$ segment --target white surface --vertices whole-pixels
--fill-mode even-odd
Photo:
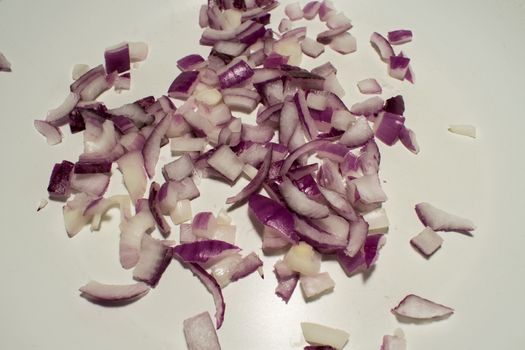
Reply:
[[[360,275],[348,279],[334,261],[323,262],[322,270],[329,271],[337,284],[333,293],[306,304],[298,289],[287,306],[273,294],[276,281],[271,268],[277,257],[264,257],[266,279],[260,280],[256,273],[224,290],[227,305],[225,323],[218,333],[223,349],[302,349],[301,321],[315,322],[349,331],[350,339],[346,349],[378,349],[383,335],[400,326],[405,332],[410,349],[518,349],[522,347],[525,284],[524,241],[521,224],[524,187],[523,137],[524,65],[525,0],[502,1],[394,1],[334,1],[355,23],[351,32],[358,40],[358,52],[342,57],[328,50],[317,60],[303,58],[305,67],[330,59],[340,71],[338,76],[348,93],[344,99],[347,105],[366,97],[359,94],[355,82],[373,76],[384,86],[384,98],[402,92],[407,104],[407,124],[416,132],[422,151],[417,157],[397,145],[390,149],[382,147],[382,176],[389,199],[386,206],[391,224],[388,241],[373,273],[366,280]],[[171,264],[157,288],[140,301],[122,308],[102,308],[79,297],[76,289],[92,278],[105,282],[129,282],[132,275],[119,267],[117,213],[112,211],[113,221],[103,222],[101,231],[93,234],[87,230],[69,240],[62,225],[60,204],[52,202],[38,214],[35,209],[44,197],[52,164],[63,159],[77,159],[82,138],[65,133],[65,143],[51,148],[32,128],[32,119],[44,117],[47,110],[56,107],[67,94],[73,64],[86,63],[92,66],[103,62],[103,48],[125,40],[146,40],[152,49],[148,60],[133,72],[132,91],[118,96],[110,92],[102,99],[113,106],[150,94],[157,96],[164,93],[178,72],[175,61],[183,55],[196,52],[206,54],[209,49],[197,45],[201,30],[197,26],[198,9],[202,1],[58,1],[0,0],[0,49],[13,64],[13,73],[0,73],[0,115],[4,124],[1,142],[3,208],[1,212],[0,271],[3,280],[0,295],[0,349],[185,349],[181,321],[206,310],[214,313],[212,298],[196,278],[177,263]],[[444,232],[444,246],[428,262],[410,247],[409,239],[422,229],[412,206],[422,200],[474,220],[478,227],[473,237]],[[367,41],[372,31],[384,32],[405,27],[414,30],[414,42],[400,46],[411,58],[417,79],[416,86],[387,77],[386,69]],[[456,308],[456,313],[447,320],[422,325],[400,324],[388,310],[410,292]],[[194,212],[205,209],[219,210],[225,197],[235,191],[223,185],[203,186],[201,198],[194,202]],[[246,205],[232,213],[238,228],[238,242],[248,252],[260,246],[259,238],[248,223]],[[476,141],[447,132],[449,124],[474,124],[480,133]],[[323,28],[313,20],[309,32],[312,37]],[[278,25],[284,7],[275,11],[273,27]],[[117,191],[119,179],[115,173],[111,191]]]

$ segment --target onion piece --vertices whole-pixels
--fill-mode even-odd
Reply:
[[[270,146],[266,153],[264,160],[257,173],[253,178],[236,196],[230,197],[226,199],[226,204],[231,204],[239,202],[244,200],[250,197],[254,193],[258,191],[267,177],[270,167],[272,156],[272,147]]]
[[[197,83],[198,79],[199,72],[193,71],[186,71],[179,74],[175,79],[170,86],[168,90],[168,96],[178,99],[186,100],[193,92]]]
[[[203,240],[179,245],[173,248],[173,252],[185,262],[200,263],[205,263],[222,255],[226,252],[236,252],[240,251],[240,248],[232,244],[217,240]]]
[[[390,57],[395,56],[394,50],[386,38],[385,38],[380,34],[376,32],[375,32],[371,35],[370,42],[379,55],[382,61],[388,64]]]
[[[380,350],[406,350],[407,344],[405,339],[404,334],[401,329],[397,329],[394,333],[394,335],[387,335],[383,336],[382,344]]]
[[[130,70],[130,56],[129,47],[127,43],[123,42],[112,47],[106,48],[104,52],[105,64],[107,74],[115,72],[121,73],[126,72]]]
[[[143,42],[128,42],[130,61],[133,63],[144,61],[147,58],[149,49],[147,44]]]
[[[358,82],[357,84],[359,91],[363,94],[380,94],[382,93],[382,89],[376,79],[368,78],[370,79],[365,79]]]
[[[301,48],[303,53],[310,57],[315,58],[316,58],[321,55],[324,51],[325,50],[323,45],[314,40],[310,38],[306,37],[301,43]]]
[[[171,180],[180,181],[187,177],[191,175],[194,169],[193,162],[188,154],[184,154],[184,155],[177,159],[171,162],[166,164],[163,168],[163,174],[167,180]]]
[[[397,45],[403,44],[412,41],[412,36],[413,38],[412,31],[410,30],[394,30],[396,31],[391,31],[387,33],[388,40],[390,44]]]
[[[292,152],[288,156],[285,160],[281,168],[280,173],[282,175],[286,174],[289,170],[294,162],[300,157],[304,155],[314,151],[319,147],[330,142],[323,140],[313,140],[307,143],[306,143]]]
[[[323,196],[327,201],[332,209],[333,209],[340,215],[350,221],[354,221],[357,220],[357,215],[355,211],[348,201],[340,194],[334,191],[329,190],[322,187],[318,187]]]
[[[419,252],[428,258],[432,255],[442,246],[443,240],[438,234],[429,227],[427,227],[417,235],[410,240],[411,245]]]
[[[378,208],[364,214],[363,219],[368,223],[368,227],[369,233],[387,233],[389,226],[389,221],[386,212],[384,208]]]
[[[359,117],[354,121],[341,137],[340,143],[349,147],[352,148],[358,147],[366,144],[374,136],[373,132],[365,118]]]
[[[119,304],[128,303],[139,299],[148,293],[150,289],[147,284],[140,282],[134,284],[124,285],[117,285],[103,284],[96,281],[91,281],[80,288],[81,296],[93,302],[103,304]]]
[[[285,7],[285,14],[291,19],[289,20],[295,21],[303,18],[303,11],[300,6],[299,2],[295,2],[293,3],[287,4]]]
[[[387,200],[387,196],[382,189],[380,184],[380,180],[377,174],[369,174],[352,180],[348,183],[355,185],[355,194],[351,195],[350,198],[359,198],[359,200],[366,204],[379,203],[385,202]]]
[[[10,72],[12,71],[12,67],[10,62],[7,59],[4,54],[0,52],[0,71],[6,72]]]
[[[342,349],[348,341],[349,334],[342,330],[337,329],[314,323],[306,322],[302,322],[301,326],[304,338],[309,343],[321,345],[326,345],[331,346],[336,349]]]
[[[227,256],[211,266],[211,273],[221,288],[225,288],[231,281],[231,276],[242,259],[241,255],[237,253],[232,254],[228,254]]]
[[[242,59],[236,63],[220,74],[218,75],[219,79],[219,84],[222,89],[232,87],[241,83],[252,77],[254,73],[250,66]]]
[[[325,21],[331,16],[336,13],[336,10],[332,0],[323,0],[320,7],[319,12],[319,19],[324,22]]]
[[[455,231],[463,233],[472,231],[476,229],[475,225],[471,220],[454,215],[437,208],[430,204],[425,202],[416,204],[415,209],[417,215],[423,225],[428,226],[435,231]]]
[[[140,258],[133,271],[133,279],[144,282],[153,287],[155,287],[171,261],[173,256],[172,249],[163,241],[157,240],[145,234],[142,239],[140,251]]]
[[[188,350],[219,350],[221,349],[215,329],[210,316],[208,312],[204,312],[183,321],[183,326],[184,334],[188,348]]]
[[[414,154],[418,154],[419,152],[419,146],[417,142],[415,133],[410,129],[407,128],[403,126],[400,131],[399,134],[399,139],[404,146]]]
[[[157,182],[152,182],[150,186],[150,190],[148,198],[148,202],[149,208],[159,230],[164,237],[170,236],[171,229],[169,225],[165,219],[161,211],[158,196],[159,191],[160,187]]]
[[[366,267],[369,268],[376,262],[379,256],[379,252],[382,247],[386,244],[386,236],[382,234],[371,234],[373,235],[368,235],[365,241],[364,248],[364,256]]]
[[[326,78],[327,77],[332,74],[337,74],[337,69],[329,62],[323,64],[322,65],[312,69],[311,71],[312,73]]]
[[[49,201],[45,199],[41,199],[39,204],[37,208],[37,212],[41,210],[47,206],[48,202]]]
[[[321,261],[321,255],[312,248],[311,246],[304,242],[300,242],[297,244],[292,246],[289,250],[285,256],[283,260],[286,265],[292,270],[300,273],[304,275],[315,275],[319,273]]]
[[[262,270],[263,263],[260,259],[256,254],[252,252],[247,256],[243,258],[235,268],[232,273],[230,278],[232,282],[234,282],[249,275],[259,269],[259,273],[263,279],[264,277]]]
[[[330,15],[327,19],[326,24],[328,28],[333,29],[337,28],[351,24],[351,23],[350,19],[342,12],[341,12],[334,14]]]
[[[318,1],[310,1],[304,6],[302,10],[303,12],[303,17],[308,20],[311,20],[316,17],[318,13],[321,6],[321,3]]]
[[[327,271],[316,275],[310,276],[301,276],[300,281],[301,288],[306,299],[311,299],[317,297],[330,291],[334,289],[335,283]]]
[[[294,274],[293,276],[288,278],[282,279],[278,278],[278,284],[275,290],[275,294],[281,298],[285,303],[288,303],[295,289],[299,279],[299,275],[298,274]]]
[[[71,175],[74,168],[74,164],[65,160],[60,163],[56,163],[53,168],[48,185],[47,190],[49,194],[52,199],[64,200],[68,198],[70,194],[71,189],[70,185],[71,181]]]
[[[347,237],[341,237],[331,234],[327,232],[322,232],[313,227],[303,220],[296,217],[295,220],[295,226],[297,233],[301,239],[309,244],[319,251],[323,253],[333,253],[341,250],[345,248],[347,244]]]
[[[144,160],[141,151],[135,151],[133,152],[128,152],[117,160],[118,168],[122,172],[124,183],[134,204],[139,199],[143,197],[147,187],[147,178],[144,166]]]
[[[224,319],[225,307],[224,299],[222,293],[221,289],[215,278],[198,265],[193,263],[187,263],[186,265],[201,281],[212,295],[215,303],[216,311],[215,315],[216,321],[216,328],[219,329],[222,325]]]
[[[282,33],[290,30],[293,28],[293,24],[290,19],[286,18],[283,18],[279,24],[278,29],[280,33]]]
[[[120,227],[121,232],[119,246],[119,255],[121,266],[125,269],[133,268],[138,263],[140,256],[140,252],[142,239],[146,231],[155,227],[155,222],[150,212],[148,211],[141,211],[128,220],[121,222]]]
[[[336,36],[331,40],[329,44],[330,48],[339,53],[344,54],[348,54],[357,51],[357,42],[355,38],[350,34],[345,32]]]
[[[190,71],[198,69],[202,67],[205,63],[205,61],[203,57],[197,54],[191,54],[186,56],[185,56],[177,60],[177,64],[178,68],[182,71]]]
[[[50,123],[46,121],[38,120],[34,120],[34,127],[41,135],[45,137],[48,144],[51,145],[55,145],[61,143],[62,139],[62,134],[58,128]]]
[[[142,154],[144,158],[144,167],[150,179],[155,175],[155,168],[159,158],[162,139],[165,135],[169,127],[171,122],[171,118],[169,116],[165,116],[155,127],[151,133],[147,138],[142,151]]]
[[[70,92],[64,101],[61,105],[54,109],[49,111],[46,117],[45,121],[57,126],[64,125],[67,121],[67,117],[73,110],[79,101],[80,99],[80,94],[75,92]]]
[[[400,80],[404,80],[407,74],[410,61],[410,59],[406,57],[393,55],[389,57],[388,74],[392,77]]]
[[[350,222],[349,231],[349,238],[348,243],[345,249],[345,253],[350,257],[354,257],[360,251],[364,244],[368,233],[369,224],[363,219],[361,218],[357,221]]]
[[[331,43],[336,37],[346,32],[352,28],[352,24],[348,23],[336,28],[327,30],[318,34],[316,39],[319,43],[324,44],[326,45]],[[355,41],[353,44],[354,48],[355,46]]]
[[[390,311],[396,315],[413,319],[421,319],[426,320],[446,317],[454,313],[454,309],[434,302],[416,295],[410,294],[405,297],[396,307]]]
[[[225,176],[229,181],[235,181],[241,173],[244,165],[228,146],[223,145],[213,153],[213,154],[207,161],[207,163],[221,174]]]
[[[322,218],[328,216],[330,210],[325,205],[318,203],[310,199],[293,184],[290,180],[286,178],[279,186],[279,188],[284,199],[288,206],[298,214],[313,218]]]
[[[472,138],[476,138],[476,127],[472,125],[462,124],[455,124],[449,126],[448,131],[455,134],[471,137]]]
[[[297,242],[299,239],[294,228],[294,219],[291,213],[283,206],[277,202],[271,199],[255,193],[249,197],[249,209],[257,219],[261,223],[274,229],[280,233],[291,242]]]
[[[383,108],[384,102],[382,98],[378,96],[374,96],[363,101],[355,104],[351,106],[350,111],[352,114],[357,115],[369,116],[380,111]]]

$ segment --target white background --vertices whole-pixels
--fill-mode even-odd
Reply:
[[[525,340],[522,321],[525,295],[522,220],[525,171],[523,157],[525,50],[525,4],[524,0],[492,1],[341,0],[334,3],[351,18],[355,27],[350,31],[358,39],[358,52],[345,57],[329,50],[316,61],[305,57],[303,64],[309,68],[329,60],[340,69],[338,75],[347,92],[344,101],[349,105],[364,98],[356,89],[356,81],[375,76],[384,86],[384,98],[400,93],[405,95],[407,124],[417,133],[422,152],[416,157],[400,146],[382,147],[382,174],[389,199],[386,205],[391,223],[388,241],[372,274],[365,280],[360,274],[348,279],[334,261],[324,261],[322,269],[331,273],[337,283],[334,293],[307,304],[298,289],[287,306],[272,293],[276,283],[271,266],[278,257],[264,257],[266,279],[253,275],[225,288],[226,318],[219,335],[223,349],[303,349],[300,321],[314,321],[346,330],[351,334],[347,349],[378,349],[383,335],[400,326],[405,332],[411,349],[521,349]],[[116,96],[110,91],[101,99],[113,107],[143,96],[164,94],[178,72],[175,61],[188,53],[207,54],[208,48],[197,46],[201,31],[196,22],[201,1],[59,1],[0,0],[0,49],[13,64],[13,73],[0,73],[1,158],[2,162],[1,185],[2,200],[0,240],[0,349],[185,349],[181,321],[205,310],[215,313],[212,298],[196,278],[174,261],[155,290],[140,301],[122,308],[103,308],[80,298],[76,289],[91,279],[120,283],[130,282],[130,273],[122,270],[118,262],[118,212],[95,233],[85,230],[72,239],[67,238],[61,219],[61,203],[52,203],[36,214],[39,199],[47,197],[46,188],[52,164],[63,159],[75,160],[81,150],[81,137],[65,131],[65,142],[50,148],[32,126],[33,119],[45,117],[46,111],[57,106],[68,93],[71,68],[75,63],[102,64],[104,48],[125,40],[147,42],[151,49],[149,59],[133,72],[132,91]],[[407,241],[422,229],[412,207],[421,200],[473,219],[478,227],[472,238],[456,233],[443,233],[444,245],[428,262],[414,251]],[[415,86],[387,77],[386,69],[368,43],[369,34],[403,28],[414,30],[414,41],[401,47],[411,57],[417,80]],[[449,319],[428,324],[402,324],[388,311],[407,293],[414,293],[456,308],[456,313]],[[209,182],[200,188],[204,195],[193,203],[194,211],[221,209],[225,197],[237,190]],[[246,205],[231,214],[238,227],[238,243],[247,252],[260,249],[260,238],[249,223]],[[475,140],[447,133],[448,124],[476,124],[480,136]],[[118,171],[114,171],[111,187],[113,194],[122,191]],[[309,37],[314,37],[323,27],[316,21],[309,22]],[[275,11],[272,27],[277,28],[284,6]],[[169,159],[169,154],[163,154],[161,163]]]

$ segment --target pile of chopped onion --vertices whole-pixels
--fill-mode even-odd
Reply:
[[[262,247],[265,252],[285,250],[285,254],[273,267],[277,278],[276,295],[288,302],[299,282],[306,301],[328,294],[336,284],[322,266],[323,255],[335,257],[348,276],[373,268],[385,243],[389,222],[382,205],[388,197],[381,187],[379,142],[389,147],[400,143],[411,152],[418,153],[419,149],[414,132],[406,126],[405,105],[402,95],[385,99],[375,96],[348,105],[342,100],[345,92],[337,77],[337,69],[328,61],[311,70],[301,68],[303,54],[314,58],[323,54],[326,46],[338,53],[347,54],[357,50],[356,39],[349,32],[352,22],[329,1],[287,4],[278,34],[269,27],[271,12],[279,3],[274,1],[208,1],[199,12],[199,25],[204,29],[199,43],[211,49],[207,58],[191,53],[175,61],[180,72],[166,88],[166,95],[158,97],[148,96],[116,108],[109,108],[96,98],[113,88],[117,92],[130,89],[133,63],[147,59],[148,47],[143,43],[124,42],[104,50],[104,66],[76,65],[73,71],[73,81],[63,103],[49,112],[45,120],[35,120],[35,128],[54,146],[62,141],[64,127],[83,135],[84,147],[77,160],[65,160],[53,166],[47,191],[52,199],[64,201],[63,214],[67,233],[71,238],[90,224],[92,230],[100,230],[102,217],[109,208],[118,207],[121,211],[119,256],[122,267],[131,270],[135,283],[116,285],[91,281],[79,290],[89,301],[104,304],[133,302],[144,296],[159,283],[168,265],[176,259],[196,275],[213,296],[217,330],[225,320],[225,303],[222,288],[257,271],[263,277],[263,261],[254,253],[244,253],[235,243],[236,227],[225,211],[192,213],[191,201],[201,195],[198,185],[201,178],[213,178],[233,186],[242,178],[250,179],[240,192],[226,194],[225,204],[237,206],[247,203],[254,218],[262,224]],[[433,230],[473,230],[474,225],[423,203],[415,209],[427,228],[410,242],[425,255],[430,256],[442,243]],[[388,39],[377,33],[372,34],[371,43],[388,66],[388,73],[395,78],[415,82],[409,60],[402,52],[395,54],[391,44],[398,45],[412,40],[412,31],[400,30],[388,33]],[[189,349],[220,349],[208,312],[184,321],[184,330]],[[306,340],[323,348],[341,349],[349,338],[346,332],[310,323],[302,323]],[[409,296],[392,312],[409,317],[433,317],[446,315],[449,309],[416,296]],[[316,16],[328,27],[313,39],[307,36],[307,27],[294,27],[300,19],[313,20]],[[110,196],[106,193],[116,167],[121,174],[128,193]],[[356,83],[363,94],[382,94],[382,89],[376,79],[369,78]],[[169,147],[176,158],[165,164],[159,164],[161,147]],[[256,112],[256,124],[246,122],[242,116]],[[160,166],[164,182],[152,181]],[[152,237],[152,230],[159,230],[162,240]],[[176,225],[179,232],[178,242],[172,237]]]

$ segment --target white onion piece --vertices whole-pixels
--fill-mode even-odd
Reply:
[[[280,33],[286,32],[292,29],[293,28],[293,24],[291,20],[287,18],[283,18],[279,24],[278,29]]]
[[[383,108],[384,102],[382,98],[378,96],[374,96],[367,99],[361,102],[355,104],[350,107],[350,112],[355,115],[360,115],[369,116],[379,111]]]
[[[41,199],[41,200],[37,208],[37,212],[41,210],[47,206],[48,202],[48,200],[46,199]]]
[[[410,294],[405,297],[396,307],[391,310],[391,312],[399,316],[415,319],[425,319],[442,318],[451,315],[455,311],[451,308],[434,302],[416,295]]]
[[[368,122],[365,118],[359,117],[354,121],[341,137],[340,142],[342,144],[351,147],[358,147],[364,145],[366,142],[374,137],[373,131]]]
[[[350,223],[347,220],[340,216],[331,214],[325,218],[317,219],[313,219],[311,220],[315,227],[330,234],[334,236],[343,239],[344,241],[348,241]]]
[[[343,12],[338,12],[340,13],[331,14],[328,18],[326,22],[326,24],[330,29],[334,29],[345,26],[351,25],[351,21],[350,20]]]
[[[273,51],[278,54],[282,56],[289,56],[288,64],[296,66],[300,65],[302,58],[302,52],[300,42],[292,37],[290,38],[284,38],[275,42],[273,45]]]
[[[288,206],[298,214],[313,218],[321,218],[325,217],[329,215],[329,211],[328,207],[324,205],[314,201],[308,198],[306,194],[297,188],[289,179],[285,179],[279,186],[279,188],[284,199]]]
[[[303,53],[310,57],[315,58],[316,58],[322,54],[325,50],[323,45],[314,40],[310,38],[306,37],[301,43],[301,48]]]
[[[222,15],[224,19],[223,26],[222,30],[233,30],[237,28],[237,27],[241,25],[242,12],[236,9],[228,9],[224,11],[223,10]]]
[[[285,256],[283,260],[286,265],[292,270],[300,273],[306,275],[314,275],[319,273],[321,262],[321,255],[312,248],[311,246],[304,242],[300,242],[297,244],[292,246],[289,250]]]
[[[11,64],[4,54],[0,52],[0,71],[9,72],[11,72],[12,71]]]
[[[369,224],[363,219],[359,219],[358,221],[354,221],[350,223],[349,228],[349,238],[347,246],[345,249],[345,252],[348,256],[353,257],[358,253],[363,246],[367,237],[369,228]]]
[[[128,152],[117,160],[118,168],[122,172],[125,185],[134,204],[139,199],[143,197],[147,187],[147,176],[144,167],[144,160],[141,151],[137,151],[133,152]]]
[[[343,98],[345,95],[345,91],[344,89],[339,82],[335,73],[332,73],[325,77],[323,88],[326,91],[331,92],[335,94],[340,98]]]
[[[236,227],[235,225],[223,224],[217,224],[215,230],[211,236],[211,239],[223,241],[231,244],[235,244],[236,238]]]
[[[92,198],[86,194],[81,192],[75,195],[73,199],[69,200],[63,208],[63,215],[66,231],[69,237],[72,237],[79,233],[83,227],[87,225],[91,221],[92,217],[83,214],[88,204],[91,202]]]
[[[75,80],[76,80],[90,70],[90,69],[89,65],[85,64],[75,64],[72,70],[72,79]]]
[[[61,105],[54,109],[49,111],[46,117],[46,121],[50,123],[54,123],[65,124],[64,118],[67,118],[67,116],[74,108],[80,100],[80,96],[78,93],[70,92]]]
[[[407,345],[403,332],[399,329],[394,332],[394,335],[385,335],[382,342],[381,349],[379,350],[406,350],[407,346]]]
[[[191,220],[192,216],[191,203],[189,199],[185,199],[183,200],[179,200],[176,205],[174,209],[170,212],[170,216],[172,221],[175,225],[183,223],[187,221]]]
[[[303,8],[303,17],[308,20],[311,20],[316,17],[318,13],[321,6],[321,3],[318,1],[309,1]]]
[[[170,145],[172,152],[180,153],[187,152],[202,152],[207,144],[206,138],[202,138],[180,137],[174,137],[176,138],[171,138]]]
[[[61,143],[62,139],[62,134],[60,130],[49,122],[40,120],[34,120],[34,127],[41,135],[45,137],[48,144],[51,145],[55,145]]]
[[[187,319],[183,321],[183,328],[188,350],[221,350],[220,346],[213,322],[208,312],[204,312],[193,317]]]
[[[476,138],[476,127],[472,125],[462,124],[455,124],[449,126],[448,131],[459,135],[467,136],[472,138]]]
[[[227,256],[211,266],[211,273],[221,287],[222,288],[226,287],[231,281],[231,275],[235,272],[236,268],[242,260],[242,256],[238,253],[227,255]]]
[[[334,37],[329,45],[331,49],[339,53],[344,54],[348,54],[357,51],[357,42],[355,38],[350,34],[345,32]]]
[[[138,263],[140,256],[140,250],[142,239],[146,231],[155,227],[155,222],[149,210],[143,210],[128,220],[121,223],[120,226],[121,233],[119,247],[120,263],[124,269],[129,269],[134,267]]]
[[[378,208],[364,214],[363,213],[363,218],[369,225],[368,229],[370,234],[375,233],[384,233],[388,231],[389,225],[389,221],[386,212],[384,208]]]
[[[187,177],[191,175],[194,169],[193,163],[189,155],[186,154],[171,162],[166,164],[163,168],[163,173],[168,180],[180,181]]]
[[[309,93],[306,100],[307,102],[308,107],[314,109],[321,111],[325,109],[327,105],[327,98],[323,94]]]
[[[418,203],[415,207],[416,213],[423,224],[430,227],[435,231],[450,231],[469,232],[475,230],[476,226],[471,220],[454,215],[437,208],[430,204],[424,202],[422,203]]]
[[[146,43],[142,42],[128,42],[130,60],[132,63],[144,61],[147,58],[148,54],[148,46]]]
[[[363,94],[378,94],[382,93],[382,89],[376,79],[370,78],[369,79],[365,79],[358,82],[357,84],[359,91]]]
[[[349,112],[345,110],[338,110],[333,112],[331,122],[332,127],[339,130],[347,130],[352,124],[352,123],[356,121],[356,117]]]
[[[244,164],[235,154],[229,147],[224,145],[222,146],[207,160],[208,164],[231,181],[235,181],[243,170]]]
[[[442,246],[443,240],[438,234],[429,227],[426,227],[424,230],[410,240],[410,243],[422,254],[427,257],[429,257]]]
[[[300,276],[300,282],[301,288],[306,299],[310,299],[318,296],[324,293],[331,291],[335,287],[335,283],[327,271],[316,275],[310,276]]]
[[[306,322],[302,322],[301,326],[304,338],[309,343],[317,345],[322,345],[331,346],[336,349],[342,349],[348,340],[349,334],[343,330],[337,329],[314,323]]]
[[[385,202],[387,200],[387,196],[380,186],[380,180],[377,174],[370,174],[351,180],[350,183],[354,184],[359,197],[359,200],[366,204],[379,203]],[[350,197],[355,199],[355,196]]]
[[[298,20],[303,18],[303,11],[300,6],[299,2],[295,2],[293,3],[287,4],[285,8],[285,14],[293,21]]]
[[[142,282],[126,285],[117,285],[103,284],[95,281],[91,281],[80,288],[81,296],[95,302],[108,303],[112,303],[127,302],[135,300],[147,294],[150,289],[148,285]]]
[[[199,102],[203,103],[209,106],[213,106],[218,104],[222,99],[222,94],[217,89],[213,88],[214,89],[205,89],[200,91],[196,93],[194,93],[195,99],[198,103]]]

